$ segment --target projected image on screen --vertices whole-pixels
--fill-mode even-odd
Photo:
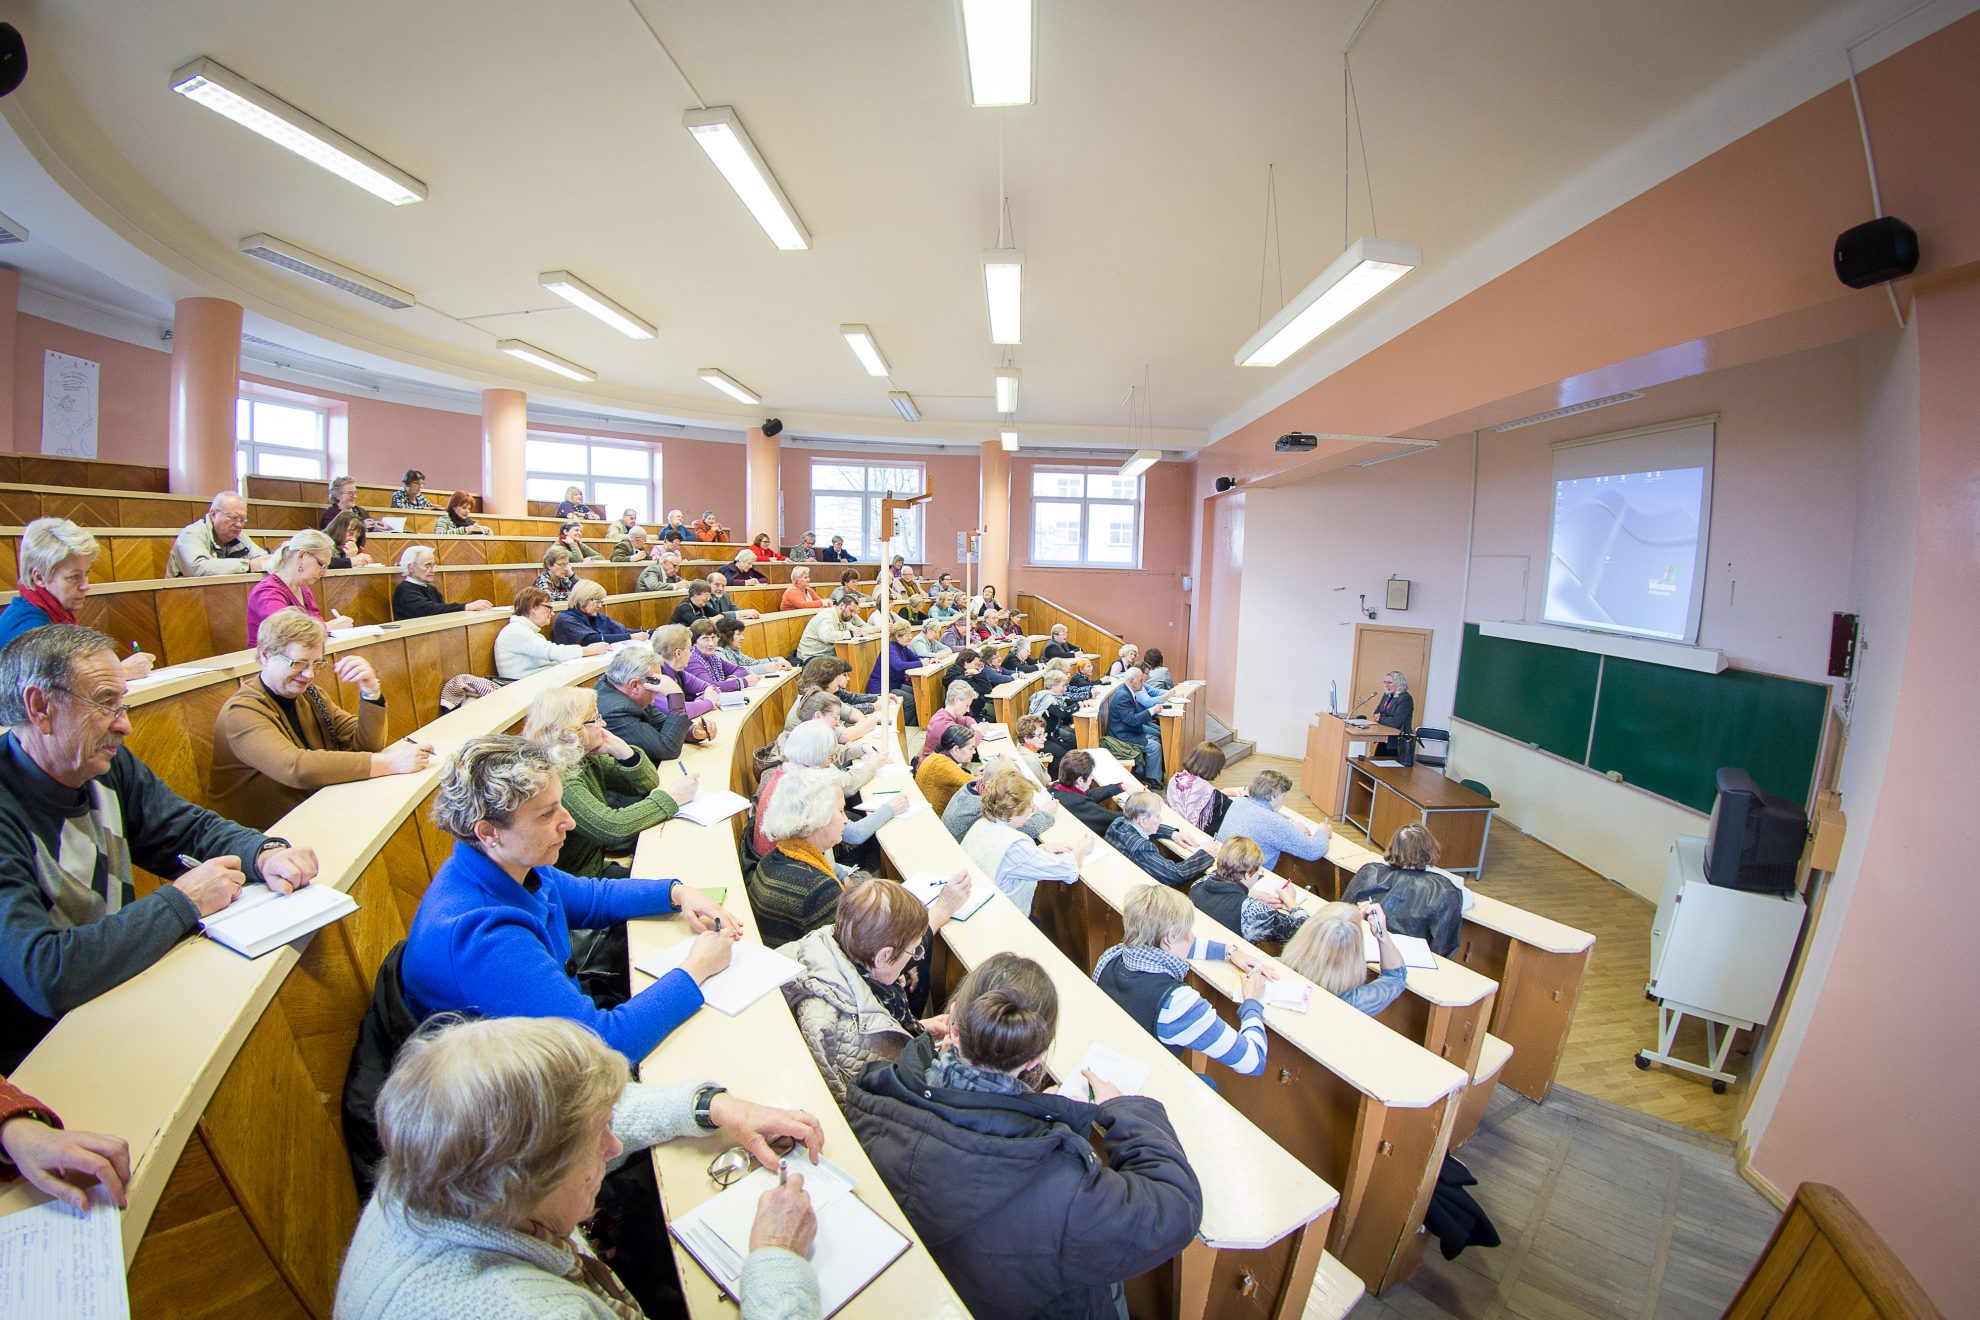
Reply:
[[[1544,618],[1547,622],[1604,629],[1670,640],[1686,640],[1698,555],[1705,476],[1704,468],[1677,468],[1557,480]]]

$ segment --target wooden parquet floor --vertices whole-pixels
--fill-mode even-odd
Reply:
[[[1637,1049],[1656,1046],[1657,1006],[1645,998],[1653,905],[1518,830],[1501,818],[1494,821],[1480,891],[1594,934],[1597,941],[1558,1076],[1558,1085],[1729,1140],[1736,1136],[1735,1121],[1750,1067],[1744,1039],[1735,1043],[1727,1068],[1741,1076],[1725,1096],[1714,1095],[1707,1080],[1661,1068],[1639,1071],[1632,1062]],[[1296,785],[1287,803],[1313,820],[1323,816],[1299,788],[1300,761],[1256,753],[1228,769],[1218,782],[1222,786],[1241,786],[1260,770],[1272,768],[1288,775]],[[1681,1058],[1703,1058],[1704,1031],[1701,1023],[1686,1021],[1674,1050]],[[1360,840],[1358,829],[1336,826]]]

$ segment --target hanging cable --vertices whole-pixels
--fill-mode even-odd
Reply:
[[[1276,201],[1275,178],[1275,166],[1268,163],[1268,182],[1264,233],[1261,244],[1261,268],[1258,319],[1258,324],[1262,326],[1266,319],[1265,289],[1268,259],[1276,258],[1279,300],[1277,306],[1284,306],[1282,239],[1282,228],[1279,223]]]
[[[1364,192],[1370,216],[1370,231],[1372,237],[1379,237],[1379,227],[1377,223],[1372,192],[1372,180],[1356,91],[1347,57],[1343,55],[1343,62],[1350,102],[1352,107],[1355,131],[1363,166],[1364,182]]]
[[[1873,207],[1876,217],[1881,218],[1887,215],[1882,203],[1879,180],[1854,58],[1855,50],[1890,28],[1930,6],[1936,0],[1923,0],[1918,4],[1888,20],[1844,47],[1845,64],[1863,151]],[[1899,328],[1903,329],[1905,321],[1892,281],[1885,281],[1886,292]]]

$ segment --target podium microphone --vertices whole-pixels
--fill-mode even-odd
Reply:
[[[1355,705],[1349,712],[1351,717],[1355,714],[1365,705],[1370,701],[1375,700],[1380,696],[1379,692],[1370,694]]]

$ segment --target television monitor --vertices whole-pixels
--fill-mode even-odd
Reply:
[[[1782,894],[1794,890],[1797,869],[1807,835],[1807,817],[1801,805],[1762,793],[1749,773],[1739,768],[1720,768],[1716,778],[1717,793],[1710,820],[1704,868],[1707,880],[1714,885],[1747,891]]]

